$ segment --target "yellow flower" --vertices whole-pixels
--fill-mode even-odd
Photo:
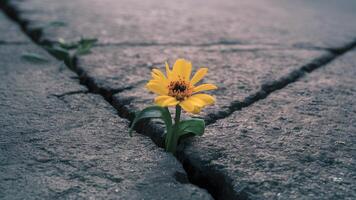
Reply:
[[[196,114],[200,112],[202,108],[215,102],[215,98],[210,95],[206,94],[196,94],[199,92],[207,90],[213,90],[218,88],[212,84],[202,84],[198,86],[195,86],[206,74],[208,70],[207,68],[202,68],[197,71],[194,76],[190,79],[192,68],[192,63],[183,59],[179,59],[175,63],[172,70],[171,70],[167,62],[166,64],[166,77],[159,69],[153,69],[151,75],[152,73],[152,78],[146,85],[147,89],[159,95],[155,99],[155,103],[160,106],[164,107],[180,105],[187,112]]]

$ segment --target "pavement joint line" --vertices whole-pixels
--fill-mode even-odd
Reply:
[[[252,105],[260,100],[264,99],[275,91],[285,88],[288,85],[297,81],[301,78],[317,69],[326,65],[356,47],[356,38],[355,40],[339,48],[326,49],[329,53],[329,54],[316,58],[311,62],[297,69],[275,81],[262,85],[259,91],[249,96],[242,102],[233,102],[229,107],[229,111],[221,114],[222,115],[217,114],[208,116],[207,125],[215,123],[218,120],[226,118],[236,111]],[[83,79],[84,83],[89,89],[88,93],[92,93],[95,88],[99,89],[98,93],[102,95],[111,105],[117,109],[120,117],[126,118],[132,121],[132,116],[124,114],[127,110],[123,109],[124,105],[114,105],[112,99],[113,91],[105,91],[101,88],[97,86],[93,80],[85,80],[86,79],[91,79],[86,75],[75,65],[73,70],[77,73],[82,83]],[[41,46],[48,41],[42,40],[42,35],[41,30],[37,28],[32,30],[28,29],[26,20],[19,18],[13,7],[9,11],[7,7],[0,6],[10,17],[19,24],[24,32],[31,37],[33,41]],[[156,129],[152,123],[139,125],[136,131],[141,134],[146,135],[144,132],[150,131]],[[188,172],[187,167],[194,171],[196,166],[194,166],[189,163],[185,163],[184,169],[185,169],[189,177],[192,174]],[[182,160],[185,160],[185,155],[181,153],[177,155],[177,159],[183,164]],[[151,137],[151,138],[157,145],[161,147],[161,145]],[[124,90],[119,89],[115,91],[117,93]],[[211,195],[212,191],[206,188]],[[205,177],[199,177],[202,178],[209,178],[209,176]],[[226,187],[231,187],[231,185],[226,185]],[[222,178],[230,178],[224,176]],[[197,185],[195,184],[191,182],[191,184]]]
[[[283,77],[273,82],[262,85],[259,91],[247,97],[242,102],[238,101],[233,101],[228,108],[228,109],[214,114],[210,114],[206,120],[207,125],[215,123],[217,120],[225,118],[232,114],[234,112],[240,110],[245,107],[247,107],[260,100],[265,98],[270,94],[279,89],[281,89],[289,84],[299,80],[306,73],[310,73],[314,70],[325,65],[356,46],[356,38],[355,40],[344,46],[337,48],[307,47],[296,45],[292,45],[298,48],[313,50],[325,50],[331,54],[317,58],[305,65]],[[42,38],[42,33],[41,28],[28,28],[28,21],[19,17],[17,9],[11,5],[0,5],[0,6],[6,13],[11,18],[18,23],[19,23],[23,31],[29,35],[35,42],[42,46],[44,45],[53,44],[52,41]],[[132,85],[124,88],[119,88],[114,90],[100,87],[82,70],[76,66],[74,70],[79,75],[81,83],[88,86],[89,90],[94,93],[98,93],[104,96],[106,100],[112,104],[112,96],[125,90],[129,90],[136,85]],[[207,45],[247,45],[240,41],[222,41],[220,42],[212,43]],[[150,46],[151,45],[161,45],[158,43],[136,43]],[[117,43],[118,45],[125,44],[136,44],[134,43]],[[132,120],[133,116],[128,114],[130,120]],[[124,107],[120,105],[119,107]]]
[[[268,83],[262,85],[260,90],[253,94],[248,96],[242,101],[233,101],[228,108],[228,110],[220,113],[214,114],[210,114],[206,121],[208,125],[212,124],[221,119],[223,119],[229,116],[235,112],[240,110],[246,107],[248,107],[261,100],[264,99],[274,92],[278,90],[282,89],[288,85],[293,83],[297,81],[301,78],[312,72],[317,69],[322,67],[335,60],[339,57],[352,50],[356,48],[356,39],[346,45],[339,48],[329,49],[329,53],[323,56],[316,58],[309,63],[295,70],[275,81]]]
[[[49,43],[43,43],[41,30],[37,28],[32,33],[32,30],[28,30],[27,27],[28,24],[26,20],[20,18],[15,8],[10,5],[0,3],[0,9],[11,19],[20,26],[22,31],[31,38],[33,42],[41,47],[48,52],[44,46]],[[66,65],[68,69],[74,71],[79,77],[80,83],[85,85],[88,89],[87,93],[98,93],[102,96],[107,100],[109,104],[113,106],[118,112],[119,117],[125,118],[132,122],[133,118],[122,117],[120,109],[113,105],[112,96],[113,95],[112,91],[106,91],[100,90],[100,88],[95,85],[94,81],[87,76],[85,76],[84,72],[77,67],[76,63],[76,59],[74,57],[74,66],[72,67]],[[148,125],[143,127],[139,132],[139,128],[136,128],[137,133],[144,135],[148,137],[159,147],[164,148],[158,141],[151,137],[146,134],[142,134],[142,130],[148,131],[148,132],[157,130],[156,127],[151,128],[154,124],[152,126]],[[211,196],[211,197],[215,199],[212,194],[212,191],[210,191],[206,188],[204,188]],[[125,88],[113,91],[117,93],[121,91],[125,90]],[[200,188],[200,186],[195,184],[190,181],[190,184],[194,185]],[[178,156],[175,156],[179,162],[181,162],[178,158]],[[95,87],[99,89],[99,91],[96,91]],[[136,127],[141,127],[139,123]],[[82,94],[83,91],[78,92]],[[185,171],[186,169],[184,166],[183,168]],[[64,94],[63,97],[68,94]],[[60,96],[59,98],[63,100]],[[188,172],[186,172],[188,177]],[[77,92],[77,90],[74,94]],[[190,180],[189,176],[188,178]]]
[[[286,45],[288,46],[272,43],[255,43],[239,42],[229,41],[231,42],[224,41],[226,42],[203,43],[193,44],[195,43],[166,43],[146,42],[148,43],[142,42],[132,43],[128,42],[116,43],[99,43],[92,45],[95,47],[166,47],[164,46],[171,47],[204,47],[227,46],[237,46],[237,48],[233,48],[232,50],[241,51],[249,51],[266,50],[270,49],[275,50],[293,50],[297,49],[304,50],[329,51],[335,51],[331,48],[322,47],[318,46],[303,46],[295,44],[296,45]],[[51,44],[56,44],[59,42],[53,40],[43,39],[42,43]],[[264,47],[250,48],[252,49],[240,48],[245,47],[254,46],[257,45]],[[222,52],[232,51],[228,49],[229,50],[222,50]],[[269,46],[271,48],[265,48]],[[37,29],[36,27],[36,31],[38,31]]]
[[[122,92],[126,90],[129,90],[133,88],[137,85],[139,84],[139,83],[131,85],[125,87],[110,89],[100,87],[96,82],[81,69],[77,67],[77,64],[75,60],[74,64],[74,68],[72,70],[76,72],[79,77],[80,83],[83,85],[87,86],[89,90],[89,92],[97,94],[101,94],[103,96],[108,100],[110,99],[110,103],[112,101],[111,99],[113,95]]]

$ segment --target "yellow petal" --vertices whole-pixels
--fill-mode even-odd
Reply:
[[[160,95],[167,95],[168,93],[168,89],[162,86],[162,84],[160,84],[149,82],[146,86],[149,91],[150,89],[150,91]]]
[[[188,97],[188,99],[181,102],[178,104],[187,112],[193,113],[192,112],[194,111],[195,107],[193,104],[193,103]]]
[[[163,96],[159,96],[155,98],[155,103],[159,105],[160,106],[164,107],[169,106],[174,106],[178,104],[179,102],[173,97],[165,95],[161,95]]]
[[[192,113],[195,114],[199,114],[200,113],[202,108],[197,106],[196,105]]]
[[[200,107],[203,107],[207,105],[205,101],[204,101],[198,97],[197,98],[194,94],[193,96],[189,97],[189,101],[190,99],[194,106]]]
[[[147,83],[150,84],[154,84],[161,85],[163,83],[162,80],[156,79],[152,79]]]
[[[157,69],[152,69],[152,73],[151,73],[153,78],[158,79],[166,79],[165,75],[159,70]]]
[[[149,81],[148,84],[154,84],[158,85],[163,88],[167,88],[168,86],[168,82],[167,80],[159,79],[153,79]]]
[[[171,77],[172,71],[170,69],[168,62],[165,62],[166,70],[167,79],[170,79]]]
[[[178,101],[173,97],[166,99],[162,104],[163,107],[171,106],[175,106],[180,102]]]
[[[160,106],[163,106],[163,102],[167,100],[168,99],[173,98],[173,97],[165,95],[161,95],[163,96],[157,96],[155,99],[155,103]]]
[[[196,94],[192,96],[188,99],[190,99],[198,105],[198,101],[199,103],[204,102],[204,105],[200,106],[203,107],[204,107],[204,106],[213,104],[215,102],[215,98],[210,95],[206,94]],[[200,103],[199,106],[201,105]]]
[[[195,74],[191,80],[190,82],[192,86],[193,85],[197,83],[207,74],[208,70],[208,68],[200,68]]]
[[[199,98],[198,98],[194,96],[190,96],[192,97],[189,97],[190,102],[194,105],[194,110],[192,112],[193,114],[197,114],[200,113],[201,109],[206,105],[207,105],[204,101]]]
[[[191,73],[192,67],[192,66],[191,62],[187,61],[183,59],[177,59],[173,67],[173,69],[172,74],[175,80],[182,78],[184,80],[189,81]]]
[[[160,84],[168,85],[168,81],[165,76],[160,70],[154,69],[153,69],[151,73],[152,76],[154,81],[160,81]]]
[[[200,85],[196,87],[194,87],[193,91],[194,93],[207,90],[213,90],[218,88],[214,85],[212,84],[203,84],[201,85]]]

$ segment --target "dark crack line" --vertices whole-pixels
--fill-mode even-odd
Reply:
[[[127,47],[150,47],[154,46],[161,47],[204,47],[225,46],[239,46],[243,47],[256,46],[262,46],[271,47],[268,49],[279,50],[297,49],[306,50],[327,50],[325,51],[331,50],[328,48],[311,45],[300,45],[296,44],[290,45],[283,45],[276,43],[262,43],[264,44],[258,43],[258,44],[246,42],[247,41],[225,40],[220,40],[220,41],[208,43],[199,43],[195,44],[193,43],[175,43],[173,42],[169,43],[147,42],[136,43],[132,42],[112,43],[100,43],[95,45],[95,46],[104,47],[108,46]],[[252,51],[255,50],[263,50],[268,48],[264,48],[262,47],[260,48],[253,48]],[[237,50],[242,51],[249,51],[249,49],[239,48],[241,49],[237,48]]]
[[[329,51],[334,49],[325,47],[312,45],[301,45],[297,44],[287,45],[282,45],[278,43],[251,43],[246,41],[230,40],[221,40],[219,41],[207,43],[171,42],[161,43],[163,42],[120,42],[114,43],[116,42],[100,43],[94,44],[94,47],[121,47],[125,48],[130,47],[205,47],[228,46],[239,46],[242,48],[233,48],[237,51],[247,51],[266,50],[270,49],[275,50],[297,50],[295,49],[304,50],[311,50],[322,51],[320,50]],[[41,28],[32,28],[30,36],[40,38],[41,32]],[[44,38],[41,38],[41,43],[46,44],[59,44],[58,41],[55,41]],[[250,49],[241,47],[248,47],[251,46],[262,46],[260,47]],[[230,50],[222,50],[223,53],[225,51],[230,52]],[[26,24],[29,22],[25,21],[22,23]],[[271,48],[265,48],[269,46]]]
[[[245,51],[270,50],[268,49],[275,50],[297,50],[295,49],[304,50],[316,50],[318,51],[323,50],[328,51],[331,49],[327,48],[318,46],[314,46],[286,45],[286,46],[278,44],[270,43],[261,44],[261,43],[257,44],[244,42],[230,41],[216,41],[218,42],[206,43],[199,43],[195,44],[189,43],[173,43],[175,42],[169,43],[147,42],[148,43],[142,42],[130,42],[108,43],[100,43],[93,45],[96,47],[121,47],[125,48],[130,47],[205,47],[228,46],[237,46],[241,48],[233,48],[237,51]],[[260,47],[254,48],[248,49],[250,48],[242,48],[244,47],[248,47],[251,46],[262,46]],[[227,49],[228,50],[220,50],[223,52],[234,52]],[[44,42],[57,43],[56,41],[51,41],[47,40]],[[269,46],[271,48],[265,48]]]
[[[76,61],[75,60],[73,68],[68,67],[77,74],[79,78],[81,84],[87,87],[88,88],[90,93],[100,94],[105,97],[105,99],[111,102],[112,96],[118,93],[122,92],[126,90],[129,90],[135,87],[136,85],[137,84],[130,85],[125,87],[113,88],[106,87],[99,84],[82,69],[77,65]]]
[[[261,100],[264,99],[274,92],[278,90],[282,89],[291,84],[297,81],[301,78],[317,69],[322,67],[333,61],[356,47],[356,38],[355,40],[339,48],[330,48],[327,54],[324,55],[313,60],[309,63],[289,73],[289,74],[271,82],[263,84],[259,90],[255,93],[248,96],[242,101],[233,101],[226,110],[219,112],[221,113],[210,114],[206,119],[207,125],[215,123],[218,120],[228,117],[236,111],[238,111],[246,107],[248,107]]]
[[[75,59],[74,67],[66,66],[70,69],[77,73],[80,78],[80,83],[85,85],[89,90],[85,93],[98,93],[102,95],[113,107],[117,109],[119,117],[128,118],[132,123],[133,117],[132,113],[128,110],[124,108],[124,105],[113,104],[112,98],[113,94],[132,88],[131,87],[118,89],[114,90],[109,90],[100,87],[96,85],[94,80],[89,77],[84,71],[78,67]],[[47,43],[42,37],[42,31],[39,29],[29,29],[27,20],[23,19],[19,16],[19,12],[13,7],[9,4],[0,3],[0,8],[14,21],[19,24],[23,32],[29,36],[35,43],[39,45],[43,48],[48,52],[44,47]],[[163,147],[163,141],[162,137],[155,137],[162,139],[155,140],[151,133],[157,133],[162,134],[162,129],[158,126],[157,128],[156,124],[150,123],[141,124],[140,128],[136,128],[137,132],[144,135],[148,135],[157,146]],[[83,91],[76,91],[58,95],[53,95],[61,99],[63,96],[78,93],[83,93]],[[198,187],[200,186],[192,182],[189,183]],[[212,194],[212,191],[207,190],[208,193]],[[132,115],[127,115],[124,113],[129,113]],[[189,176],[187,180],[190,180]],[[189,174],[187,171],[187,175]]]
[[[286,86],[295,82],[309,73],[328,64],[352,49],[356,48],[356,40],[339,48],[329,49],[329,53],[314,60],[298,69],[279,79],[269,83],[263,84],[258,92],[247,97],[242,102],[236,101],[229,106],[228,111],[217,114],[209,115],[207,119],[207,125],[215,123],[218,120],[226,118],[235,112],[244,108],[248,107],[272,94],[275,91],[285,88]],[[237,199],[242,200],[249,199],[248,195],[245,191],[243,186],[240,191],[235,191],[233,187],[233,180],[232,180],[217,169],[211,166],[203,166],[198,162],[195,161],[199,159],[186,154],[184,147],[185,143],[179,147],[177,156],[178,160],[182,163],[190,181],[191,182],[199,186],[208,190],[215,199]]]
[[[242,102],[235,101],[231,104],[226,112],[211,115],[206,119],[207,124],[211,124],[219,120],[227,117],[236,111],[240,110],[245,107],[251,106],[258,101],[263,99],[275,91],[283,88],[292,83],[297,81],[306,74],[311,72],[331,62],[356,46],[356,40],[340,48],[327,49],[319,47],[305,47],[295,46],[298,48],[312,50],[327,50],[330,54],[317,58],[310,63],[273,82],[264,84],[258,92],[249,96]],[[182,150],[183,146],[181,144],[180,149],[177,153],[177,158],[182,164],[187,174],[191,184],[204,188],[216,199],[246,199],[249,197],[242,191],[238,192],[234,191],[231,180],[219,171],[209,167],[202,166],[195,164],[194,159],[185,154]],[[67,67],[76,72],[80,78],[81,83],[85,85],[89,89],[88,93],[99,93],[117,110],[120,117],[126,118],[132,121],[134,116],[133,112],[128,109],[125,101],[115,102],[112,99],[113,94],[118,93],[131,88],[123,88],[114,90],[99,86],[81,69],[75,64],[74,68]],[[47,41],[42,38],[42,33],[41,29],[29,29],[27,20],[20,18],[15,7],[1,5],[1,7],[8,15],[11,18],[19,24],[24,32],[31,37],[34,42],[40,45],[45,45]],[[157,134],[161,135],[163,130],[158,124],[143,122],[135,129],[138,133],[149,136],[158,146],[163,147],[163,142],[162,137],[157,136]],[[227,45],[247,45],[238,41],[221,41],[221,42],[199,45],[202,46]],[[162,46],[162,44],[146,43],[139,43],[136,46]],[[135,44],[128,43],[126,44],[107,44],[109,45],[128,46],[133,47]],[[186,46],[184,44],[177,46]],[[173,44],[166,45],[172,46]]]

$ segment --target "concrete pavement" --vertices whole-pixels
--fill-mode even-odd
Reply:
[[[0,87],[0,125],[1,129],[0,140],[0,199],[7,199],[180,199],[213,199],[206,191],[189,183],[187,176],[181,165],[174,157],[155,145],[149,138],[137,134],[132,138],[128,136],[128,121],[117,116],[116,111],[99,95],[89,93],[85,87],[79,84],[78,77],[59,62],[24,36],[15,25],[12,29],[4,30],[0,35],[13,35],[13,40],[18,39],[24,43],[8,43],[0,45],[1,66],[0,71],[1,82]],[[22,53],[37,53],[49,61],[46,62],[31,62],[21,57]],[[0,13],[1,25],[13,24]]]
[[[153,67],[162,67],[165,59],[172,63],[178,56],[191,60],[196,67],[205,66],[211,71],[205,81],[219,85],[219,90],[212,92],[218,99],[217,104],[207,109],[201,114],[209,125],[205,137],[184,140],[178,155],[192,183],[208,189],[215,199],[355,199],[354,148],[355,92],[354,88],[355,62],[353,49],[356,44],[356,26],[351,22],[356,19],[355,2],[350,0],[335,1],[257,1],[239,2],[226,0],[222,1],[196,1],[170,2],[155,0],[143,1],[93,1],[61,1],[37,0],[21,1],[13,0],[4,8],[38,44],[53,44],[60,38],[70,41],[76,41],[82,36],[99,38],[99,42],[90,54],[78,57],[74,69],[81,81],[90,91],[99,93],[117,110],[120,117],[131,119],[134,112],[152,103],[152,96],[143,87]],[[150,125],[139,128],[139,132],[150,137],[158,144],[162,146],[162,128]],[[47,27],[53,21],[63,22],[65,26]]]

